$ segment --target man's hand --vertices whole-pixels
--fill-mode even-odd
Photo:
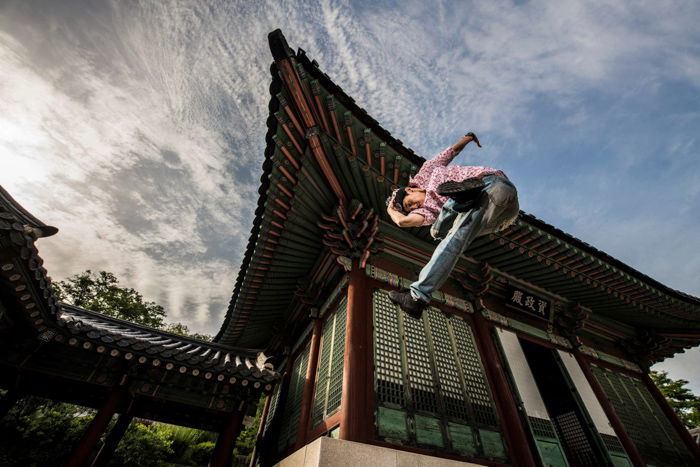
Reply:
[[[470,132],[465,135],[456,143],[452,147],[455,154],[459,154],[466,145],[473,141],[481,148],[481,144],[475,134]]]

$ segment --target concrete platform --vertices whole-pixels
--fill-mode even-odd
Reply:
[[[386,467],[455,467],[480,466],[480,464],[456,461],[393,449],[331,438],[327,437],[322,437],[295,452],[275,465],[275,467],[371,467],[377,466]]]

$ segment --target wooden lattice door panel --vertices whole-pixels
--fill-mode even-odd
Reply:
[[[626,431],[645,462],[656,467],[672,467],[695,466],[696,464],[687,448],[665,415],[641,380],[630,376],[602,368],[596,365],[591,365],[591,369],[625,428]]]
[[[314,392],[312,420],[312,426],[316,426],[324,420],[335,413],[340,407],[342,392],[343,371],[346,327],[347,309],[347,298],[343,298],[334,312],[327,317],[322,330],[320,357]]]
[[[465,320],[433,308],[428,308],[419,321],[408,317],[390,302],[385,291],[377,290],[373,295],[375,378],[375,390],[377,406],[376,419],[377,438],[395,444],[417,446],[474,458],[479,457],[501,462],[506,462],[508,457],[499,427],[494,404],[471,328]]]
[[[310,349],[310,340],[308,340],[303,349],[297,356],[292,366],[292,371],[288,388],[287,397],[282,416],[282,421],[278,439],[278,450],[281,451],[292,445],[296,442],[298,426],[309,359]]]

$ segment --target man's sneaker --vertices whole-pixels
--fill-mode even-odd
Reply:
[[[423,311],[428,305],[426,302],[414,298],[409,291],[391,291],[389,294],[389,298],[393,303],[397,305],[410,316],[415,319],[421,319]]]
[[[438,186],[436,191],[438,195],[452,198],[458,203],[465,204],[469,203],[470,205],[476,202],[485,186],[484,181],[480,178],[469,178],[462,181],[447,181],[442,183]]]
[[[485,184],[481,178],[473,177],[460,181],[447,181],[442,183],[438,186],[436,191],[440,196],[451,197],[455,195],[460,195],[475,191],[479,191],[484,188]]]

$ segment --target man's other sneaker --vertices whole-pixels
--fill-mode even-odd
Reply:
[[[415,319],[421,319],[423,311],[428,305],[426,302],[414,298],[409,291],[391,291],[389,294],[389,298],[393,303],[397,305],[410,316]]]

